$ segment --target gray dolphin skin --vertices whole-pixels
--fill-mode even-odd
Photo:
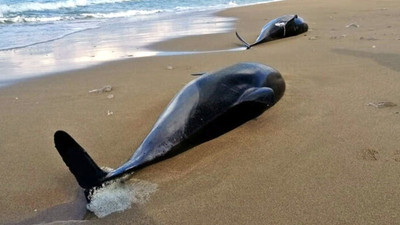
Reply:
[[[280,17],[270,21],[263,27],[259,35],[254,43],[250,44],[247,42],[236,32],[236,35],[238,38],[248,49],[255,45],[265,42],[283,38],[297,35],[308,31],[308,26],[302,18],[295,15],[287,15]]]
[[[276,70],[266,65],[255,63],[238,63],[215,72],[207,73],[188,83],[172,100],[158,119],[150,132],[128,161],[116,169],[110,172],[104,171],[96,164],[82,147],[69,135],[63,131],[57,131],[54,136],[55,147],[81,187],[85,189],[86,195],[92,189],[99,187],[104,183],[135,171],[159,161],[171,157],[219,136],[262,114],[266,110],[271,107],[283,96],[285,89],[285,83],[280,73]]]

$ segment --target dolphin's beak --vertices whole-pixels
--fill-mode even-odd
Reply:
[[[308,30],[308,24],[306,23],[304,23],[304,27],[303,28],[304,32],[307,32]]]

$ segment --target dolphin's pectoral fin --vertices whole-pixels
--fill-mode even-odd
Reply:
[[[57,131],[54,135],[55,146],[61,156],[63,160],[70,170],[75,177],[81,187],[85,189],[90,189],[94,187],[99,186],[103,183],[102,180],[107,174],[107,173],[97,166],[97,165],[93,160],[81,146],[69,135],[63,131]]]
[[[239,99],[237,103],[239,104],[245,102],[257,102],[268,105],[269,106],[273,104],[275,100],[275,98],[274,91],[270,88],[266,87],[263,87],[259,88],[252,88],[245,91]]]
[[[191,73],[192,76],[201,76],[205,74],[207,74],[207,72],[199,72],[197,73]]]

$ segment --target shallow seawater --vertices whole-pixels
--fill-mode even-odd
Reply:
[[[226,8],[274,1],[272,0],[216,0],[197,1],[133,0],[2,0],[0,4],[0,87],[8,85],[10,81],[34,77],[41,75],[87,67],[108,61],[137,57],[146,57],[165,54],[158,52],[150,51],[146,46],[169,39],[192,35],[201,35],[227,32],[233,29],[235,19],[215,16],[215,12]],[[172,52],[165,55],[180,54],[179,52]]]
[[[199,13],[198,15],[164,16],[150,20],[146,20],[145,24],[140,21],[133,21],[117,19],[110,21],[98,27],[75,33],[56,40],[37,44],[22,48],[0,51],[0,83],[8,82],[14,80],[33,77],[39,75],[75,69],[82,68],[113,60],[124,59],[136,57],[145,57],[158,55],[159,53],[146,49],[145,46],[167,39],[183,36],[196,35],[225,32],[233,27],[234,18],[228,18],[216,17],[210,14]]]

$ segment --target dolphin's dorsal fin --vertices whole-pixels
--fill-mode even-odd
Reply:
[[[245,91],[242,95],[237,102],[237,104],[239,104],[245,102],[257,102],[262,103],[267,105],[271,105],[273,104],[275,100],[274,96],[274,92],[271,88],[265,87],[262,87],[258,88],[251,88]]]
[[[297,14],[292,17],[292,18],[285,22],[278,22],[274,24],[275,26],[280,27],[285,27],[288,23],[297,18],[298,18]]]
[[[293,17],[294,18],[292,18],[286,22],[286,24],[293,20],[294,20],[299,17],[298,16],[296,13]]]

